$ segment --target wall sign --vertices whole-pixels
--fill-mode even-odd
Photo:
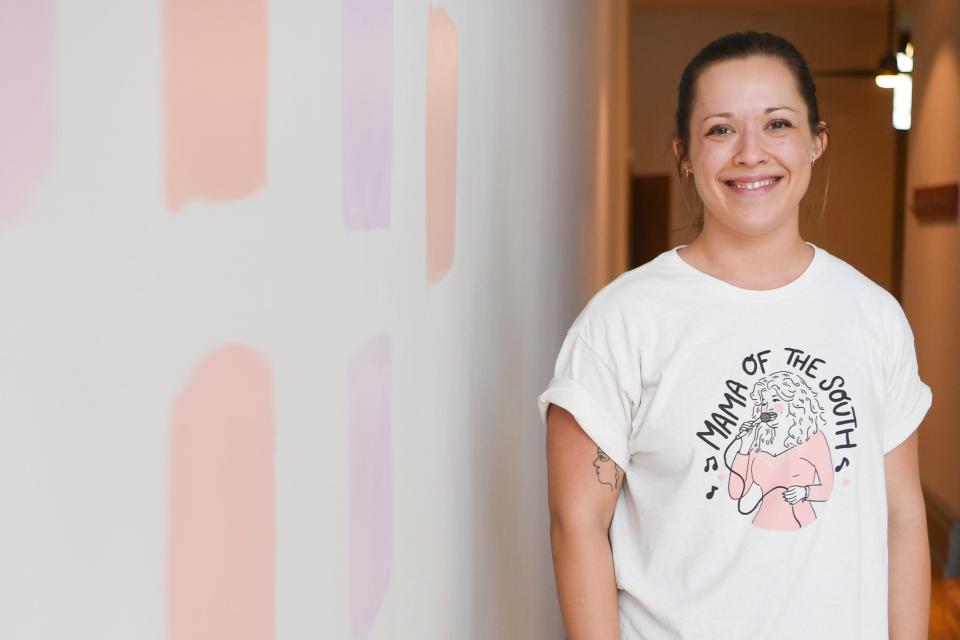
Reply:
[[[915,189],[911,209],[919,219],[933,219],[956,218],[958,214],[958,195],[960,195],[960,185],[954,183],[948,185],[933,187],[924,187]]]

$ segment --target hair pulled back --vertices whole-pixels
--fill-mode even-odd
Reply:
[[[696,97],[695,89],[697,80],[707,67],[716,63],[755,56],[768,56],[781,60],[789,69],[795,80],[800,94],[806,104],[810,129],[814,134],[827,130],[825,126],[820,125],[821,119],[816,93],[816,87],[805,59],[796,47],[784,37],[768,32],[745,31],[724,35],[710,42],[694,56],[683,71],[678,88],[678,100],[676,112],[676,137],[679,141],[677,164],[678,175],[683,179],[683,162],[688,159],[690,147],[690,121]],[[695,225],[702,229],[702,216]]]

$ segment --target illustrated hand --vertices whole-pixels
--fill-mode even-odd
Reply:
[[[808,492],[807,487],[794,485],[788,488],[784,493],[784,499],[792,505],[800,502],[806,499]]]
[[[740,440],[739,453],[744,455],[748,454],[754,443],[758,432],[756,428],[758,421],[746,421],[740,428],[737,438]]]

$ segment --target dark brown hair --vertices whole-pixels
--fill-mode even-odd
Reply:
[[[714,40],[698,52],[685,68],[678,87],[678,100],[676,114],[676,137],[681,144],[677,160],[677,171],[683,187],[684,182],[682,162],[687,159],[690,147],[690,120],[696,96],[695,91],[696,81],[708,66],[719,62],[756,56],[768,56],[776,58],[784,62],[793,75],[800,93],[807,107],[810,130],[816,134],[828,129],[820,124],[821,120],[814,81],[805,59],[791,42],[773,33],[748,31],[728,34]],[[688,184],[684,198],[698,203],[695,225],[699,230],[703,227],[702,202],[694,190],[690,195]],[[828,176],[824,185],[821,215],[826,203],[826,191],[829,181]]]

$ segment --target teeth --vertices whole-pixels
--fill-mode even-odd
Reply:
[[[732,182],[733,186],[739,189],[750,190],[756,189],[762,187],[774,184],[777,180],[776,178],[772,178],[766,180],[748,183],[740,183]]]

